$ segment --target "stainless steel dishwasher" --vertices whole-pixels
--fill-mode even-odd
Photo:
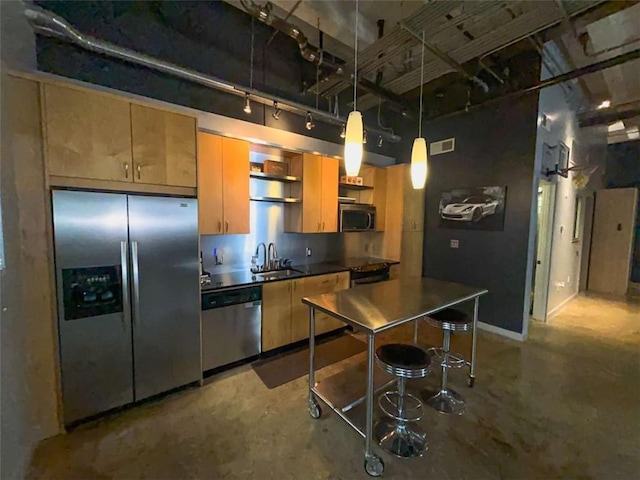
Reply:
[[[202,340],[203,372],[257,355],[261,352],[261,301],[262,293],[260,285],[242,288],[208,292],[202,292]]]

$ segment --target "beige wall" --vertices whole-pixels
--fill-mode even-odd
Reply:
[[[3,64],[1,83],[2,116],[1,171],[2,214],[6,268],[0,275],[0,299],[2,303],[0,323],[1,357],[1,454],[2,478],[22,478],[34,447],[39,440],[54,435],[60,431],[58,411],[58,380],[56,376],[56,349],[49,254],[48,222],[39,115],[39,88],[38,83],[9,76]]]

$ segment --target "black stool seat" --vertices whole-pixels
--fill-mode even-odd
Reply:
[[[426,322],[431,325],[444,330],[455,331],[466,331],[471,329],[473,324],[473,319],[465,312],[452,308],[447,308],[445,309],[425,317]]]
[[[376,351],[376,356],[378,363],[385,371],[396,376],[407,378],[420,378],[425,376],[430,372],[431,358],[425,350],[417,346],[409,344],[387,344],[379,347]]]

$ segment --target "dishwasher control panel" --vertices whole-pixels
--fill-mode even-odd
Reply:
[[[262,291],[260,285],[251,287],[214,292],[208,292],[202,293],[202,310],[204,311],[212,309],[221,308],[233,305],[257,302],[261,301]]]

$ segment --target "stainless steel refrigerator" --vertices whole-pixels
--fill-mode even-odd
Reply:
[[[201,379],[199,265],[197,201],[192,199],[71,191],[53,191],[53,213],[61,369],[65,424],[187,384]]]

